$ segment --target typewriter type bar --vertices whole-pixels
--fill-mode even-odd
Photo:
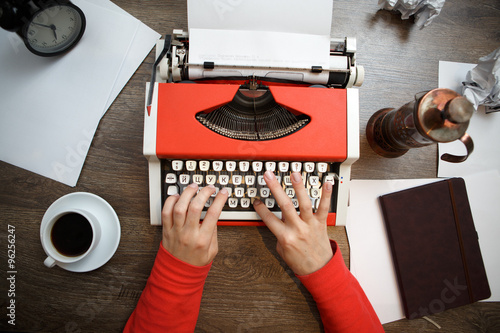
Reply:
[[[260,76],[257,68],[251,68],[252,76],[245,76],[247,68],[241,68],[241,75],[208,77],[208,72],[218,69],[217,64],[202,64],[203,77],[193,76],[193,66],[188,61],[188,36],[177,30],[167,52],[160,41],[157,46],[157,53],[162,54],[155,69],[156,80],[147,89],[146,95],[152,106],[145,111],[144,137],[144,153],[149,165],[150,209],[151,225],[161,225],[161,211],[164,200],[170,195],[181,192],[188,182],[197,182],[200,187],[211,184],[220,189],[226,187],[231,192],[218,225],[264,225],[252,207],[252,201],[259,197],[278,217],[280,213],[272,195],[263,183],[262,176],[265,170],[273,167],[286,192],[294,203],[293,191],[287,179],[294,168],[300,168],[314,206],[318,204],[321,186],[326,180],[335,182],[328,225],[345,225],[348,200],[351,165],[359,158],[359,118],[358,90],[350,87],[362,83],[362,72],[355,64],[355,44],[346,39],[338,39],[330,54],[332,58],[339,57],[339,62],[332,61],[338,68],[323,69],[317,68],[305,70],[316,78],[327,72],[328,78],[320,83],[266,75]],[[332,73],[342,73],[342,79],[334,79]]]

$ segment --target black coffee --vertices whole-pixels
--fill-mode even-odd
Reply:
[[[86,252],[89,248],[92,242],[93,236],[92,228],[88,220],[83,216],[77,213],[68,213],[68,214],[61,216],[54,224],[51,231],[51,240],[55,248],[62,254],[66,256],[78,256]]]

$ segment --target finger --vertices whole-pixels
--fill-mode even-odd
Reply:
[[[184,226],[186,219],[188,208],[192,199],[197,192],[198,186],[195,182],[186,187],[175,205],[173,209],[173,225],[180,228]]]
[[[268,170],[264,175],[264,179],[268,187],[273,195],[281,210],[284,218],[287,221],[292,221],[298,217],[296,210],[292,203],[291,199],[288,196],[284,191],[281,184],[279,183],[274,174],[274,173]]]
[[[296,172],[292,172],[291,177],[292,185],[295,190],[296,197],[299,203],[300,217],[305,221],[309,220],[313,215],[312,209],[312,205],[311,200],[308,194],[301,177],[300,173]]]
[[[212,204],[207,211],[204,219],[200,229],[205,232],[213,232],[216,227],[219,218],[223,208],[228,198],[228,192],[226,188],[224,188],[219,191]]]
[[[254,209],[261,218],[262,220],[273,234],[278,237],[283,231],[285,226],[283,221],[278,218],[267,208],[265,204],[264,204],[258,199],[253,202]]]
[[[322,191],[322,193],[319,205],[316,214],[317,219],[321,222],[326,222],[327,217],[330,206],[332,192],[333,184],[328,181],[323,184]]]
[[[168,197],[164,204],[162,211],[162,221],[163,227],[167,229],[165,230],[169,230],[172,228],[173,224],[173,213],[174,207],[177,202],[178,201],[180,196],[177,194]]]
[[[186,217],[186,226],[193,227],[199,227],[199,223],[201,218],[201,213],[207,201],[210,197],[215,191],[215,187],[213,185],[209,185],[202,188],[194,198],[190,202]]]

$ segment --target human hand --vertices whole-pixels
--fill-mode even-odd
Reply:
[[[202,223],[200,223],[201,213],[206,202],[215,191],[215,187],[211,186],[207,186],[202,188],[197,195],[198,185],[193,183],[186,187],[181,195],[170,196],[165,202],[162,212],[163,235],[162,240],[163,247],[171,254],[178,259],[195,266],[203,266],[208,264],[213,261],[218,251],[217,232],[217,222],[223,207],[228,197],[228,191],[225,189],[220,190],[208,210]]]
[[[331,182],[325,182],[322,187],[322,195],[316,214],[313,214],[311,201],[299,173],[293,172],[291,176],[292,184],[299,202],[300,216],[296,212],[291,200],[283,190],[282,186],[277,180],[273,172],[265,171],[264,178],[282,212],[282,221],[278,218],[259,200],[254,200],[254,208],[271,231],[277,238],[277,251],[292,270],[298,275],[307,275],[320,269],[332,258],[333,253],[328,236],[326,223],[332,191],[332,186]]]

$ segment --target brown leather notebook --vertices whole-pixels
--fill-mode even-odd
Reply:
[[[412,319],[439,312],[485,299],[491,295],[475,229],[464,180],[460,178],[449,179],[381,196],[380,200],[403,304],[406,317]]]

